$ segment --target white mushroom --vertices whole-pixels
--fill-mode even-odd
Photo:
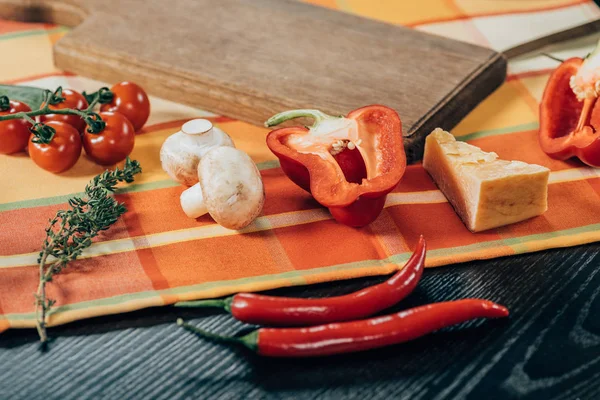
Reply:
[[[250,157],[242,151],[231,147],[218,147],[207,152],[200,160],[197,171],[199,183],[185,190],[180,197],[182,207],[187,216],[191,218],[196,218],[208,212],[217,223],[229,229],[241,229],[247,226],[261,213],[265,197],[263,182],[257,167]]]
[[[180,201],[182,208],[188,217],[193,218],[197,218],[207,213],[208,211],[205,204],[203,200],[202,187],[201,189],[200,183],[196,183],[196,184],[189,188],[183,191],[180,196]]]
[[[214,148],[224,146],[235,147],[231,138],[224,132],[218,128],[213,126],[211,122],[205,119],[195,119],[187,122],[182,126],[181,130],[173,134],[166,139],[161,148],[160,157],[162,167],[171,178],[187,186],[191,186],[198,182],[197,169],[199,161],[208,151]]]

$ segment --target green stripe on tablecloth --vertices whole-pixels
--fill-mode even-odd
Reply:
[[[48,30],[44,29],[28,30],[24,31],[13,32],[2,34],[0,34],[0,41],[7,40],[24,37],[33,36],[46,35],[65,32],[69,32],[69,29],[64,27],[56,27]]]
[[[18,209],[52,205],[64,203],[72,196],[79,195],[83,193],[74,193],[72,194],[14,202],[8,203],[0,204],[0,212]],[[538,129],[539,125],[536,121],[531,123],[521,124],[503,128],[493,129],[474,132],[463,136],[457,136],[457,140],[468,141],[485,137],[513,133],[526,130]],[[133,184],[119,190],[119,193],[128,193],[159,189],[177,186],[180,184],[171,180],[161,180],[161,181],[139,184]],[[279,167],[278,159],[262,162],[257,164],[259,170],[265,170]]]
[[[291,271],[283,273],[244,278],[234,280],[220,281],[188,286],[173,288],[157,291],[150,291],[134,293],[107,298],[71,304],[58,307],[53,310],[54,313],[104,306],[116,305],[130,301],[145,299],[160,295],[184,294],[190,292],[215,289],[220,287],[241,285],[260,282],[267,282],[282,279],[289,279],[291,285],[301,285],[307,283],[304,278],[325,273],[346,271],[350,270],[384,265],[390,263],[398,264],[406,261],[412,253],[407,252],[396,254],[381,260],[366,260],[300,271]],[[527,252],[526,248],[521,246],[525,243],[589,232],[597,231],[600,238],[600,223],[585,226],[552,232],[529,235],[518,238],[512,238],[488,241],[457,247],[432,250],[428,250],[428,256],[433,257],[463,254],[478,250],[483,250],[500,246],[507,246],[517,253]],[[10,320],[22,320],[35,319],[35,312],[30,313],[12,314],[3,315]]]
[[[0,204],[0,212],[18,209],[46,206],[66,203],[68,199],[74,196],[82,196],[84,192],[78,192],[78,193],[35,199]],[[171,187],[180,185],[176,182],[171,180],[163,180],[140,184],[133,184],[118,189],[117,193],[130,193]]]
[[[52,205],[64,203],[72,196],[77,195],[81,195],[82,193],[71,194],[51,197],[0,204],[0,212],[23,208],[27,208]],[[491,136],[506,134],[527,130],[537,129],[539,125],[536,121],[531,123],[521,124],[503,128],[493,129],[474,132],[463,136],[457,136],[457,140],[466,141]],[[171,180],[161,180],[161,181],[139,184],[133,184],[119,190],[119,193],[128,193],[159,189],[177,186],[180,184]],[[259,170],[265,170],[279,167],[278,159],[262,162],[257,164]]]
[[[382,260],[366,260],[307,270],[295,271],[290,271],[278,274],[265,275],[231,280],[212,282],[202,284],[166,289],[158,291],[150,291],[134,293],[66,305],[54,308],[52,312],[55,313],[88,308],[105,306],[116,305],[130,301],[150,298],[154,296],[163,295],[183,294],[194,291],[209,290],[221,287],[230,286],[236,286],[260,282],[266,282],[283,279],[288,279],[291,285],[301,285],[306,284],[305,277],[324,273],[362,268],[376,266],[381,266],[390,263],[398,263],[406,261],[412,253],[408,252],[394,255]],[[35,312],[31,313],[13,314],[5,314],[4,316],[10,320],[19,320],[36,319]]]
[[[43,198],[19,201],[0,204],[0,212],[18,209],[46,206],[66,203],[71,196],[82,196],[83,192],[69,194]],[[179,186],[179,183],[169,179],[159,181],[137,184],[134,183],[118,189],[117,193],[131,193]],[[262,162],[257,164],[258,170],[265,170],[279,167],[279,162],[276,160]]]
[[[458,136],[456,138],[461,141],[466,141],[483,138],[484,137],[515,133],[516,132],[530,130],[539,129],[539,122],[531,122],[529,123],[521,124],[507,127],[503,128],[492,129],[474,132],[466,135]]]

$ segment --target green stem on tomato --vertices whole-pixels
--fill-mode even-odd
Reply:
[[[96,92],[94,98],[89,105],[87,109],[81,110],[67,108],[63,109],[50,109],[48,105],[52,104],[57,95],[59,96],[63,89],[59,88],[56,92],[47,91],[45,97],[44,106],[38,110],[17,113],[0,116],[0,121],[19,119],[26,119],[35,126],[38,125],[32,118],[38,116],[51,114],[62,115],[74,115],[78,116],[84,120],[88,126],[88,132],[94,134],[102,132],[105,127],[105,122],[101,119],[100,115],[92,111],[95,105],[97,105],[102,95],[109,89],[103,88]],[[36,135],[40,139],[40,143],[47,143],[53,138],[48,139],[48,135]]]
[[[36,125],[37,123],[34,119],[27,115],[25,115],[24,118],[25,119],[30,123],[33,125]]]
[[[89,104],[88,108],[85,110],[88,111],[88,112],[92,110],[99,101],[99,97],[98,96],[92,100]]]
[[[73,109],[61,109],[51,110],[46,106],[43,108],[38,110],[26,112],[20,112],[3,116],[0,116],[0,121],[10,120],[17,119],[24,119],[28,117],[33,117],[50,114],[67,115],[77,115],[84,119],[88,117],[88,114],[79,110]]]
[[[53,105],[55,105],[61,103],[65,101],[65,99],[62,95],[62,87],[60,86],[53,92],[47,91],[47,96],[46,94],[47,99],[46,104]]]
[[[82,94],[90,105],[90,109],[98,103],[102,104],[106,104],[112,102],[114,95],[110,89],[106,87],[102,87],[96,92],[88,94],[84,91]]]
[[[35,136],[32,140],[33,143],[48,144],[52,141],[53,138],[56,133],[56,131],[53,127],[35,122],[35,121],[27,117],[30,121],[33,121],[33,125],[30,129],[31,133]]]
[[[0,96],[0,112],[2,111],[6,111],[10,109],[10,101],[8,97],[6,96]]]

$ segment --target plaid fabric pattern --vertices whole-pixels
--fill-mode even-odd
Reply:
[[[131,186],[125,187],[117,196],[130,211],[106,233],[80,259],[48,285],[48,296],[58,301],[48,319],[52,326],[83,318],[169,304],[177,301],[222,296],[241,291],[251,291],[390,273],[403,265],[422,233],[429,244],[427,267],[575,245],[600,240],[600,170],[589,168],[576,161],[563,162],[549,159],[539,148],[537,138],[539,99],[555,61],[537,56],[511,61],[508,80],[452,130],[455,135],[485,150],[497,152],[501,158],[521,160],[550,167],[549,208],[544,215],[527,221],[477,234],[469,233],[420,164],[409,166],[401,185],[390,195],[383,213],[373,224],[359,230],[335,223],[324,209],[287,179],[264,143],[265,129],[168,101],[152,98],[152,116],[138,137],[132,157],[140,161],[144,171]],[[34,327],[35,321],[33,298],[38,282],[36,260],[48,219],[64,206],[67,197],[82,190],[89,179],[103,170],[83,156],[73,169],[57,177],[40,169],[24,154],[0,157],[0,323],[0,330]],[[233,137],[238,148],[247,151],[260,167],[268,198],[262,216],[242,232],[227,231],[205,216],[198,221],[188,219],[179,209],[179,196],[184,188],[169,179],[161,169],[158,154],[162,142],[189,118],[206,117]],[[422,0],[418,2],[342,0],[311,0],[312,3],[502,50],[523,41],[599,18],[600,11],[591,0],[495,0]],[[52,63],[51,46],[69,30],[58,26],[0,20],[0,82],[53,88],[59,85],[89,92],[107,84],[57,70]],[[554,51],[558,57],[581,56],[590,51],[595,43],[580,41]]]

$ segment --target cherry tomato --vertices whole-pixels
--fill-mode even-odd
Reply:
[[[119,113],[113,112],[101,112],[100,115],[106,126],[102,132],[96,134],[85,132],[82,139],[84,148],[87,155],[95,162],[102,165],[113,165],[123,160],[132,152],[135,141],[135,132],[132,124],[126,117]]]
[[[35,143],[30,140],[28,146],[28,151],[31,158],[37,165],[46,170],[55,173],[59,173],[70,169],[77,161],[81,153],[82,144],[79,132],[72,126],[63,122],[51,121],[44,124],[55,129],[56,132],[51,142],[48,144]],[[32,140],[35,136],[31,135]]]
[[[29,128],[32,127],[30,123],[23,119],[15,120],[0,121],[0,154],[12,154],[24,150],[27,146],[30,134]],[[0,112],[0,116],[4,115],[13,114],[19,112],[26,112],[31,111],[30,107],[24,103],[10,100],[10,109]]]
[[[50,105],[49,108],[53,110],[69,108],[73,109],[84,110],[88,108],[88,103],[85,98],[81,93],[68,89],[63,89],[62,95],[65,99],[64,101],[55,105]],[[76,115],[69,115],[49,114],[40,116],[40,122],[44,123],[51,121],[57,121],[67,123],[77,129],[79,133],[83,133],[86,127],[85,121],[80,117]]]
[[[110,89],[114,95],[112,102],[101,105],[101,111],[118,112],[125,116],[132,124],[136,132],[142,128],[148,119],[150,112],[150,105],[148,97],[144,90],[139,86],[131,82],[121,82],[116,84]]]

